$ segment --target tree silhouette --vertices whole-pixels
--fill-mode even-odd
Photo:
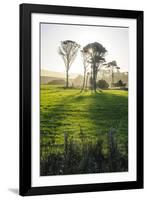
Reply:
[[[97,84],[98,88],[102,89],[106,89],[110,86],[109,85],[106,81],[107,80],[102,79],[98,81]]]
[[[121,87],[126,86],[126,82],[125,84],[122,80],[120,80],[117,82],[113,84],[117,87]]]
[[[107,51],[100,43],[96,42],[92,43],[91,43],[87,45],[83,48],[84,55],[88,55],[88,59],[87,62],[90,63],[91,67],[91,89],[95,91],[96,93],[96,84],[98,71],[100,70],[101,64],[105,62],[105,61],[104,57]]]
[[[117,66],[117,62],[114,60],[110,62],[106,64],[105,64],[107,69],[108,67],[111,71],[111,76],[112,78],[111,81],[112,79],[111,83],[111,87],[115,86],[114,85],[114,71],[115,69],[119,70],[121,68]]]
[[[87,85],[89,73],[87,72],[89,65],[89,61],[88,63],[89,58],[89,54],[83,50],[81,50],[82,58],[83,58],[84,72],[83,84],[81,90],[81,92],[88,87],[87,86]]]
[[[69,70],[77,54],[78,50],[80,47],[80,45],[73,41],[69,40],[64,40],[66,41],[61,41],[61,45],[59,47],[59,53],[61,56],[64,62],[66,69],[66,88],[70,87],[69,86]]]
[[[86,83],[85,88],[87,91],[87,89],[89,78],[90,73],[88,72],[87,71],[86,78]]]

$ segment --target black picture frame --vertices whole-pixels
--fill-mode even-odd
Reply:
[[[21,4],[20,7],[20,159],[20,166],[19,183],[20,181],[19,190],[19,194],[23,196],[35,195],[54,194],[65,193],[88,192],[98,191],[119,190],[136,189],[143,188],[143,11],[121,10],[108,9],[90,8],[60,6],[46,5],[25,4]],[[53,14],[74,15],[102,17],[113,17],[122,18],[137,19],[137,125],[136,123],[137,129],[137,180],[135,181],[122,182],[100,183],[59,186],[32,187],[31,184],[31,74],[32,76],[31,67],[31,13],[49,13]]]

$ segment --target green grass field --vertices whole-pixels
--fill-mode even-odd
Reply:
[[[128,132],[128,92],[121,90],[104,90],[100,92],[94,93],[90,91],[85,92],[81,93],[79,89],[65,89],[61,87],[48,85],[41,85],[41,92],[40,119],[41,141],[41,145],[49,144],[47,145],[54,144],[56,151],[62,151],[62,147],[64,142],[64,133],[68,134],[68,136],[74,138],[78,143],[81,131],[81,130],[87,140],[95,140],[97,137],[105,140],[105,136],[106,138],[109,131],[111,127],[116,129],[116,136],[118,143],[119,149],[123,152],[124,148],[127,144]],[[40,155],[45,156],[42,151]]]

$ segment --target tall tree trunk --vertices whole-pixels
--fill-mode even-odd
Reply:
[[[113,68],[112,71],[112,80],[111,87],[113,87],[114,81],[114,77]]]
[[[95,93],[96,91],[96,66],[94,64],[93,69],[93,89]]]
[[[91,73],[90,82],[91,92],[93,89],[93,69],[91,67]]]
[[[96,92],[96,76],[94,74],[94,92]]]
[[[85,85],[86,75],[86,68],[84,68],[84,76],[83,83],[82,87],[81,92],[85,89]]]
[[[86,86],[85,87],[87,91],[88,78],[88,74],[86,77]]]
[[[97,89],[98,75],[99,70],[97,69],[96,70],[95,80],[96,88]]]
[[[68,74],[68,70],[66,70],[66,87],[67,89],[69,85],[69,81],[68,83],[69,79],[68,81],[69,77]]]

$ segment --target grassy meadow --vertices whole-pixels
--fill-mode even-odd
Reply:
[[[60,86],[54,85],[41,85],[40,104],[40,145],[41,175],[73,174],[80,173],[100,172],[123,171],[127,171],[127,155],[128,133],[128,91],[120,90],[103,90],[93,94],[90,90],[81,93],[79,89],[70,88],[66,89]],[[121,163],[117,167],[116,163]],[[113,157],[113,164],[112,160]]]

